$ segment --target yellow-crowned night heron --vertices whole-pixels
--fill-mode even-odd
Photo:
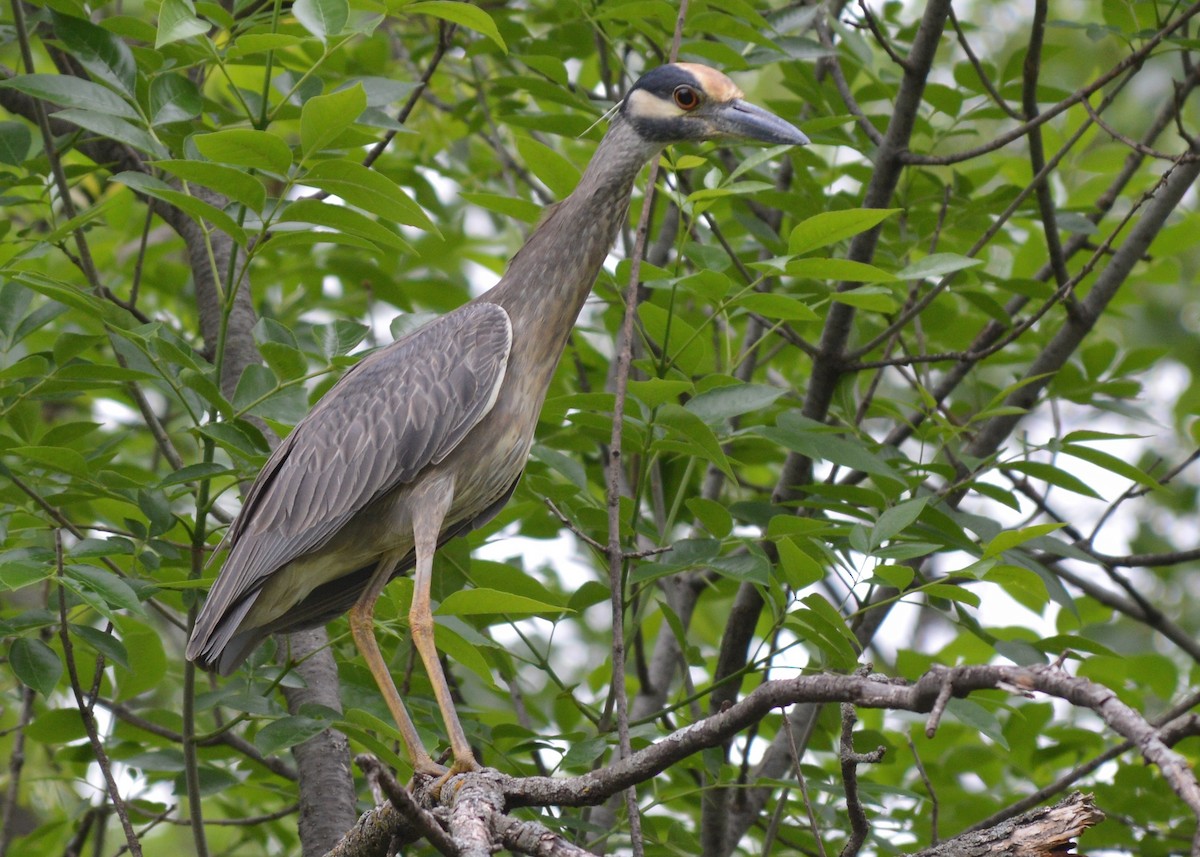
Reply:
[[[445,774],[426,752],[402,703],[374,637],[373,614],[376,599],[391,578],[415,566],[410,627],[448,731],[456,772],[478,768],[459,721],[434,646],[429,580],[437,546],[490,520],[511,496],[526,462],[541,405],[574,323],[625,216],[637,172],[666,145],[682,141],[749,140],[798,146],[808,140],[791,124],[747,102],[729,77],[702,65],[678,63],[648,71],[628,92],[575,191],[549,211],[492,290],[370,355],[348,371],[276,449],[255,481],[226,537],[230,552],[197,620],[186,655],[201,666],[228,674],[269,634],[318,626],[348,611],[352,635],[386,699],[416,772]]]

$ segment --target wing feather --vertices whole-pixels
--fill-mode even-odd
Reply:
[[[363,359],[336,384],[276,449],[252,486],[227,535],[231,550],[199,616],[189,649],[189,658],[221,644],[210,638],[248,593],[256,591],[275,570],[321,547],[363,509],[398,486],[414,481],[423,469],[444,459],[492,408],[505,374],[513,332],[507,312],[495,304],[469,304],[420,328]],[[229,627],[217,636],[225,637],[236,629]]]

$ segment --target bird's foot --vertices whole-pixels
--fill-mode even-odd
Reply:
[[[444,786],[457,775],[465,773],[473,773],[484,769],[472,756],[463,756],[455,758],[450,768],[444,770],[439,779],[431,785],[430,791],[435,799],[440,800],[441,792]]]
[[[436,762],[429,756],[424,759],[418,760],[413,764],[413,772],[415,777],[422,777],[432,779],[442,778],[448,775],[450,769],[443,765]]]

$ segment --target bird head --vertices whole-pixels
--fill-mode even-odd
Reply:
[[[744,100],[742,91],[725,75],[707,66],[691,63],[674,63],[658,67],[644,74],[630,89],[621,105],[622,115],[645,140],[665,144],[687,141],[723,140],[731,141],[750,140],[779,145],[804,145],[810,141],[801,131],[777,116]]]

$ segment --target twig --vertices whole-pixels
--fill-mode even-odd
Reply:
[[[14,837],[13,828],[13,818],[19,801],[21,775],[25,759],[25,727],[32,721],[35,691],[26,685],[21,691],[21,706],[14,732],[8,769],[8,781],[4,799],[3,810],[0,814],[0,857],[6,857],[10,843]]]
[[[274,756],[264,756],[249,742],[235,733],[225,730],[195,741],[198,746],[226,745],[280,777],[294,781],[298,778],[296,769]],[[174,743],[181,743],[184,739],[180,733],[136,715],[126,705],[98,696],[95,701],[123,722]]]
[[[452,38],[456,28],[455,24],[439,21],[439,34],[437,46],[425,69],[405,103],[397,115],[397,124],[404,124],[424,92],[450,46]],[[397,131],[393,129],[387,132],[380,141],[373,146],[364,159],[362,165],[368,168],[380,157],[395,136]]]
[[[1026,118],[1032,121],[1038,114],[1037,90],[1038,86],[1045,26],[1048,8],[1047,0],[1035,0],[1029,45],[1026,52],[1022,93],[1022,105]],[[1052,189],[1047,179],[1043,179],[1034,185],[1051,267],[1056,282],[1060,287],[1067,282],[1069,277],[1057,225],[1057,218]],[[1028,133],[1029,156],[1034,174],[1042,173],[1046,165],[1044,144],[1040,126],[1031,126]],[[1071,299],[1068,294],[1067,300],[1070,307]]]
[[[66,609],[67,589],[60,584],[58,596],[59,604],[59,634],[72,692],[94,755],[105,781],[108,795],[121,823],[130,852],[137,857],[142,855],[139,841],[130,821],[126,806],[113,775],[108,755],[100,738],[98,728],[90,705],[85,701],[74,656]],[[54,529],[56,573],[60,582],[65,576],[61,530]]]
[[[984,88],[996,105],[1012,119],[1020,121],[1021,115],[1011,107],[995,87],[978,58],[972,50],[958,19],[951,8],[950,20],[955,31],[959,44],[971,65],[974,69]]]
[[[1081,104],[1094,122],[1114,139],[1146,157],[1173,162],[1177,161],[1184,162],[1200,158],[1200,153],[1193,152],[1177,153],[1168,153],[1155,149],[1121,133],[1107,123],[1090,104],[1088,100],[1084,99]]]
[[[786,734],[791,753],[792,763],[808,818],[809,826],[816,844],[819,857],[826,857],[827,854],[812,804],[801,765],[801,755],[794,734],[791,718],[787,717],[785,711],[784,722],[782,727]]]
[[[447,857],[459,857],[459,848],[442,827],[432,813],[420,806],[409,792],[401,786],[387,769],[373,755],[361,754],[355,757],[355,762],[368,778],[377,784],[389,801],[417,827],[420,832],[436,850]]]
[[[579,539],[602,555],[608,557],[611,547],[600,542],[593,538],[574,524],[549,498],[544,498],[544,503],[551,512]],[[674,546],[669,546],[651,548],[635,551],[622,551],[619,555],[622,560],[638,559],[670,552]]]
[[[845,77],[826,22],[821,17],[817,23],[816,28],[821,44],[830,52],[821,60],[823,68],[827,69],[833,81],[838,94],[847,110],[855,119],[860,129],[874,145],[878,146],[882,144],[884,136],[872,123],[856,100]]]
[[[855,857],[861,849],[870,831],[865,812],[858,791],[857,768],[859,764],[868,763],[875,764],[882,760],[886,748],[882,746],[869,753],[856,753],[853,744],[853,728],[858,719],[853,703],[841,703],[841,725],[839,758],[846,800],[846,804],[851,830],[839,857]],[[855,674],[866,678],[869,668],[860,667]]]
[[[899,54],[892,46],[890,42],[880,28],[874,15],[863,0],[859,0],[858,4],[864,19],[876,41],[883,49],[892,61],[906,71],[908,67],[908,60]]]
[[[651,165],[631,259],[631,267],[620,340],[622,345],[617,361],[614,388],[615,398],[607,466],[608,543],[607,548],[613,631],[612,656],[612,692],[615,702],[620,757],[625,760],[632,754],[629,730],[628,701],[625,683],[625,644],[624,617],[625,605],[624,566],[620,524],[621,472],[624,413],[631,362],[634,336],[634,317],[638,300],[641,261],[643,257],[652,209],[659,162],[656,158]],[[636,795],[631,789],[626,798],[635,857],[641,857],[641,840]]]
[[[935,845],[939,842],[939,803],[937,794],[923,764],[921,757],[910,735],[906,733],[905,737],[913,757],[916,768],[929,796],[930,802],[929,816],[931,829],[931,843]]]

